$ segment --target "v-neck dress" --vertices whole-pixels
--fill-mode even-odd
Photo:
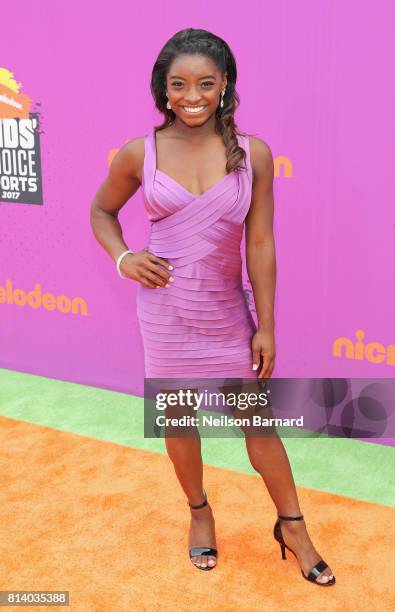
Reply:
[[[144,204],[151,226],[151,234],[147,248],[154,254],[167,260],[174,268],[169,272],[174,278],[169,287],[150,288],[138,283],[136,297],[137,315],[144,348],[145,376],[155,378],[177,378],[258,377],[252,369],[251,339],[257,329],[246,301],[242,283],[242,262],[240,250],[245,218],[250,208],[252,185],[252,173],[248,135],[237,135],[239,145],[245,149],[247,156],[247,171],[231,172],[201,195],[195,195],[166,173],[157,169],[156,141],[154,129],[144,137],[145,155],[142,176],[142,188]]]

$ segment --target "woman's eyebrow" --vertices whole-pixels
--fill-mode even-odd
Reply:
[[[215,79],[215,76],[211,75],[205,75],[207,76],[200,77],[200,79],[198,80],[209,78]],[[170,78],[176,78],[180,79],[185,80],[183,77],[175,75],[171,75]]]

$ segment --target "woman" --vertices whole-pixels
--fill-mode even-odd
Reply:
[[[236,132],[234,114],[239,102],[236,90],[236,63],[229,46],[220,38],[204,30],[188,28],[174,35],[162,49],[153,68],[151,87],[157,108],[165,115],[164,123],[144,137],[134,139],[121,148],[113,160],[108,176],[98,191],[92,204],[91,223],[96,238],[115,261],[121,276],[137,281],[137,312],[144,345],[146,377],[219,377],[252,376],[270,378],[274,367],[275,351],[274,325],[275,253],[273,234],[273,159],[269,147],[260,139]],[[252,466],[262,477],[277,509],[278,517],[274,527],[274,537],[279,543],[284,559],[286,547],[298,558],[303,577],[321,586],[335,584],[335,578],[312,544],[301,513],[289,461],[280,437],[246,437],[246,447]],[[191,561],[200,569],[213,569],[217,560],[214,518],[203,484],[200,436],[186,438],[166,437],[166,448],[191,510],[189,541]],[[117,213],[141,185],[152,234],[148,247],[137,253],[130,251],[123,239]],[[242,288],[240,245],[244,223],[246,231],[246,260],[257,309],[258,327],[254,323],[245,301]]]

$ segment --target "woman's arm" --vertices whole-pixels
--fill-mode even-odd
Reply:
[[[122,252],[129,249],[123,238],[122,228],[118,219],[118,214],[121,209],[141,185],[141,175],[144,159],[144,138],[137,138],[125,144],[117,153],[113,159],[109,169],[108,175],[97,191],[92,201],[90,213],[90,221],[93,232],[98,241],[115,262]],[[120,268],[124,275],[148,287],[166,286],[171,278],[168,272],[161,267],[170,268],[168,262],[145,249],[137,253],[127,255],[123,258]]]
[[[138,138],[127,143],[115,154],[109,169],[108,176],[101,185],[93,198],[90,214],[91,227],[97,240],[114,260],[124,251],[129,249],[123,239],[122,229],[118,219],[118,214],[121,209],[140,186],[139,171],[144,158],[144,143],[142,138]]]
[[[273,193],[274,166],[271,150],[265,142],[255,137],[250,137],[251,162],[253,170],[253,183],[251,205],[245,222],[246,230],[246,265],[248,274],[253,290],[258,322],[258,330],[254,337],[252,345],[253,353],[253,363],[259,365],[261,354],[265,360],[259,378],[270,377],[274,367],[275,352],[274,329],[274,306],[276,279],[276,261],[273,231],[274,200]]]

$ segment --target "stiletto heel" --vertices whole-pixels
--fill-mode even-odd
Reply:
[[[280,520],[303,520],[303,515],[293,516],[286,516],[278,514],[278,517],[274,526],[273,533],[274,537],[280,544],[282,559],[285,560],[286,558],[285,550],[286,548],[297,557],[295,552],[285,543],[281,530]],[[329,566],[322,558],[312,567],[307,577],[304,573],[302,569],[301,570],[302,576],[306,579],[320,586],[330,586],[336,583],[335,576],[326,582],[321,582],[317,581],[317,577]]]
[[[199,556],[213,556],[217,560],[218,553],[216,548],[208,547],[192,547],[189,551],[189,556],[193,565],[199,569],[207,571],[207,570],[211,570],[215,568],[216,564],[213,566],[206,565],[206,567],[201,567],[197,565],[192,561],[192,557]],[[207,494],[205,490],[204,492],[205,499],[203,503],[198,505],[191,505],[188,500],[188,505],[193,509],[199,509],[204,507],[208,505]]]

